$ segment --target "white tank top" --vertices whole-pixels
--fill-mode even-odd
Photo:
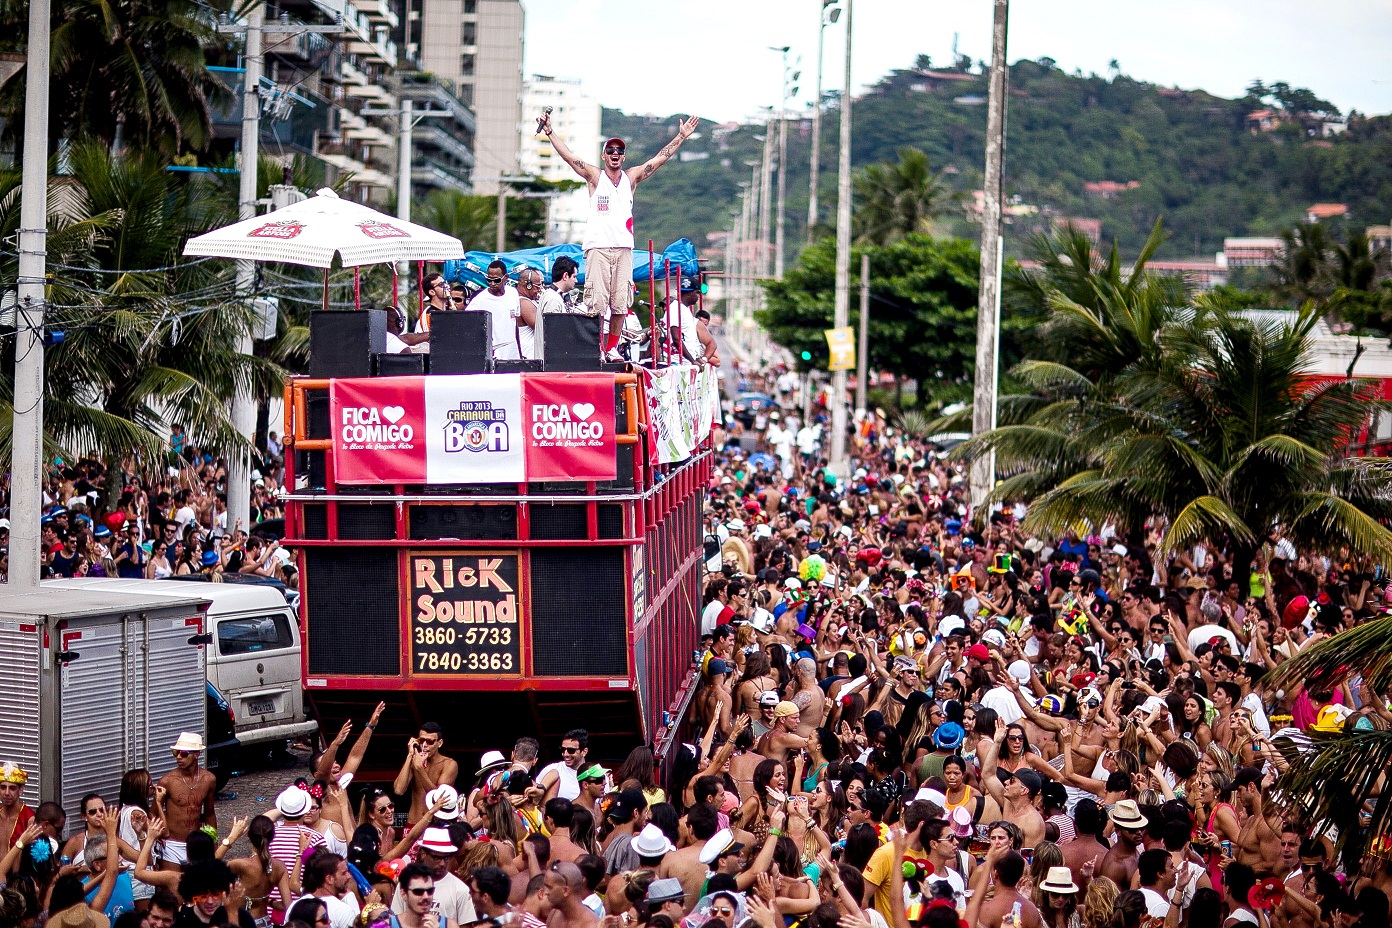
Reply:
[[[593,248],[633,248],[633,189],[627,173],[622,171],[617,185],[612,182],[607,173],[601,169],[599,179],[594,190],[590,195],[589,215],[582,248],[586,250]]]
[[[507,286],[503,295],[497,297],[486,289],[478,292],[468,304],[467,310],[489,312],[492,317],[492,358],[504,360],[520,360],[515,321],[520,314],[520,301],[518,292],[511,286]]]

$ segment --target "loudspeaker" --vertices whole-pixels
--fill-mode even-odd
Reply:
[[[433,312],[430,317],[430,374],[464,374],[489,372],[492,368],[492,316],[487,311],[461,311]]]
[[[373,356],[376,376],[417,376],[426,374],[426,354],[406,353],[408,354],[380,353]]]
[[[409,512],[409,531],[412,540],[460,539],[465,540],[514,540],[518,537],[516,505],[410,505]]]
[[[310,328],[310,354],[309,375],[314,378],[370,377],[373,371],[372,356],[385,351],[386,311],[373,309],[357,311],[315,311],[311,313]]]
[[[546,315],[543,321],[544,333],[544,368],[548,371],[600,371],[599,340],[599,318],[571,313],[555,313]]]
[[[498,360],[494,362],[493,369],[495,373],[542,373],[544,364],[538,359],[525,359],[523,360]]]
[[[399,620],[400,600],[396,549],[381,547],[314,547],[306,549],[305,596],[307,607],[307,665],[311,674],[347,674],[392,675],[401,673]]]

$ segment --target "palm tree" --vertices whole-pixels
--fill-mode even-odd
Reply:
[[[210,104],[228,97],[228,89],[207,68],[204,52],[216,39],[209,7],[190,0],[63,0],[55,5],[51,57],[51,106],[55,129],[68,136],[95,138],[120,148],[125,145],[157,148],[169,155],[186,147],[202,151],[211,139]],[[22,125],[24,80],[15,78],[0,88],[0,109],[16,133]],[[0,30],[23,36],[28,4],[17,0],[0,0]]]
[[[1392,827],[1392,792],[1386,788],[1386,774],[1392,767],[1392,731],[1357,729],[1338,733],[1307,732],[1308,743],[1299,745],[1283,736],[1272,742],[1282,756],[1283,773],[1278,788],[1302,807],[1307,819],[1331,823],[1337,829],[1338,844],[1346,865],[1354,868],[1368,851],[1372,836],[1385,836]],[[1364,704],[1383,703],[1392,683],[1392,616],[1384,615],[1305,647],[1295,658],[1282,664],[1268,676],[1267,684],[1293,694],[1301,686],[1311,690],[1330,689],[1360,677]],[[1366,825],[1359,819],[1366,803],[1373,802],[1372,818]],[[1378,856],[1387,857],[1389,849],[1383,846]]]
[[[231,262],[182,261],[178,255],[186,238],[216,225],[217,211],[207,207],[217,194],[165,171],[163,160],[151,155],[117,156],[99,144],[79,144],[70,151],[71,176],[54,182],[50,199],[54,223],[61,231],[51,240],[50,266],[59,282],[49,288],[49,330],[63,330],[65,339],[45,354],[45,427],[49,455],[95,454],[112,463],[132,453],[151,457],[164,445],[166,422],[182,421],[196,444],[222,454],[246,444],[231,422],[227,401],[240,383],[265,392],[280,382],[282,370],[271,362],[239,355],[233,347],[251,324],[249,307],[233,298]],[[17,173],[0,176],[0,235],[10,235],[18,225]],[[0,455],[9,453],[11,419],[3,410],[13,399],[13,364],[8,358],[0,377]]]
[[[467,194],[454,190],[438,190],[432,192],[416,212],[416,221],[428,227],[460,239],[466,250],[491,250],[496,243],[497,206],[494,198]]]
[[[1198,541],[1226,536],[1232,542],[1234,577],[1246,577],[1257,549],[1279,525],[1296,544],[1326,551],[1345,544],[1357,555],[1392,556],[1392,533],[1382,523],[1392,516],[1392,476],[1364,461],[1339,457],[1338,450],[1379,405],[1368,386],[1353,380],[1316,384],[1308,379],[1309,335],[1320,314],[1308,306],[1286,322],[1255,321],[1219,308],[1199,306],[1187,317],[1150,328],[1154,346],[1134,355],[1123,367],[1091,377],[1064,364],[1028,361],[1014,372],[1035,390],[1035,408],[1025,420],[975,437],[955,451],[963,457],[994,449],[1000,469],[1008,475],[991,498],[1030,500],[1026,529],[1055,534],[1086,520],[1134,531],[1148,518],[1160,517],[1169,524],[1160,552],[1167,555]],[[1079,324],[1094,326],[1096,344],[1108,349],[1133,337],[1123,326],[1099,324],[1058,300]],[[1137,318],[1163,318],[1152,307]],[[1110,317],[1130,321],[1119,310]]]
[[[1332,252],[1329,273],[1339,291],[1372,291],[1377,280],[1386,271],[1386,252],[1374,250],[1365,232],[1355,232],[1350,235],[1347,244],[1335,246]]]
[[[932,172],[927,154],[917,148],[905,147],[898,150],[898,164],[885,163],[868,166],[855,180],[855,197],[858,203],[853,218],[853,233],[857,242],[882,246],[914,232],[930,232],[932,220],[942,212],[952,195],[942,180],[942,174]]]
[[[1321,300],[1329,295],[1329,262],[1333,247],[1323,223],[1301,223],[1279,235],[1284,245],[1281,261],[1273,268],[1278,291],[1297,305],[1310,300]]]

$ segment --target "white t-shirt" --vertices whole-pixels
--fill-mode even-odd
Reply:
[[[1146,902],[1148,916],[1163,919],[1168,915],[1170,908],[1170,903],[1164,895],[1149,887],[1141,887],[1141,892]]]
[[[466,310],[489,312],[492,318],[492,357],[496,360],[521,360],[518,345],[518,325],[517,320],[520,316],[520,296],[514,288],[508,285],[502,295],[496,296],[486,289],[479,291],[469,302]]]
[[[1025,715],[1011,691],[1004,686],[996,686],[986,692],[981,699],[981,705],[995,711],[1000,721],[1008,725],[1017,721]]]
[[[712,601],[703,609],[700,631],[701,636],[713,634],[719,616],[726,604],[717,599]]]
[[[576,771],[563,762],[559,761],[546,766],[537,777],[538,782],[546,778],[548,773],[554,771],[558,774],[559,781],[556,796],[561,799],[574,800],[580,795],[580,789]]]
[[[698,360],[704,357],[704,350],[700,342],[698,323],[691,309],[676,298],[669,300],[664,322],[669,331],[679,327],[685,358]]]
[[[435,889],[434,900],[440,914],[448,918],[451,927],[469,924],[477,920],[473,903],[467,885],[451,873],[446,873],[444,877],[434,880]],[[398,915],[405,911],[405,892],[395,892],[391,908],[392,912]]]
[[[325,904],[331,928],[351,928],[360,911],[356,898],[353,894],[349,893],[346,900],[333,896],[317,897]],[[310,893],[295,900],[317,898]]]
[[[1260,698],[1256,693],[1249,693],[1240,701],[1240,706],[1250,712],[1254,730],[1258,731],[1265,737],[1271,737],[1271,727]]]

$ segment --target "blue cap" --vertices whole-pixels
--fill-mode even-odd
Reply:
[[[810,552],[816,552],[821,550],[822,546],[821,542],[817,541],[813,541],[808,543],[807,547]]]
[[[74,520],[78,522],[82,522],[89,525],[93,522],[90,517],[84,514],[77,514]]]
[[[949,721],[942,724],[934,731],[933,740],[935,747],[946,750],[956,749],[962,742],[965,734],[963,727],[958,723]]]
[[[956,535],[960,534],[962,525],[960,521],[956,519],[949,519],[944,522],[944,530],[950,535]]]

